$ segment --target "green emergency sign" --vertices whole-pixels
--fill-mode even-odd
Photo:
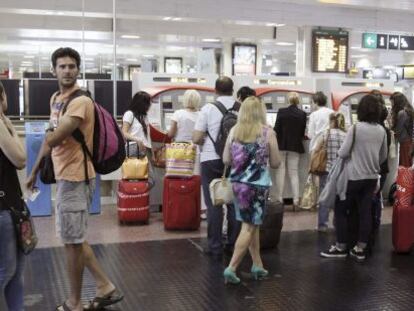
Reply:
[[[372,49],[376,49],[377,47],[377,34],[373,33],[365,33],[363,34],[363,38],[362,47],[365,48]]]

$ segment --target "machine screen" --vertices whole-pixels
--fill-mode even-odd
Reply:
[[[352,124],[353,124],[357,123],[358,119],[358,118],[356,113],[352,113]]]
[[[302,99],[302,103],[303,105],[307,105],[309,104],[310,106],[310,97],[306,96],[303,96]]]
[[[276,100],[277,104],[285,104],[286,100],[285,101],[285,96],[277,96]]]
[[[170,113],[166,112],[165,114],[164,112],[164,129],[168,131],[169,131],[171,123],[171,118],[173,114],[174,113]]]
[[[266,116],[267,118],[267,122],[269,126],[270,124],[270,126],[274,127],[276,121],[277,115],[277,113],[270,113],[268,112]]]

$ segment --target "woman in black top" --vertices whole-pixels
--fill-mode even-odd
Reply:
[[[19,311],[23,310],[23,280],[24,256],[21,251],[17,248],[15,228],[10,213],[9,206],[16,206],[22,195],[16,169],[21,169],[25,167],[26,156],[22,145],[15,130],[10,121],[4,114],[7,108],[7,100],[5,91],[3,86],[0,81],[0,310],[8,310]]]

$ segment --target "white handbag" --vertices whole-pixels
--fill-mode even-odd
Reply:
[[[232,188],[232,185],[229,179],[225,177],[225,173],[227,168],[227,165],[224,170],[223,175],[221,178],[217,178],[212,180],[209,185],[210,195],[213,206],[220,206],[224,204],[232,204],[233,202],[234,196]]]

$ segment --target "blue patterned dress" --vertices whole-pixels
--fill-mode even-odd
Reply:
[[[269,151],[267,141],[267,131],[271,129],[265,127],[262,134],[255,142],[249,143],[244,143],[233,141],[230,148],[232,169],[231,170],[230,177],[234,194],[234,203],[236,210],[236,218],[240,221],[256,225],[261,225],[265,214],[266,205],[269,189],[272,184],[268,167],[269,157]]]

